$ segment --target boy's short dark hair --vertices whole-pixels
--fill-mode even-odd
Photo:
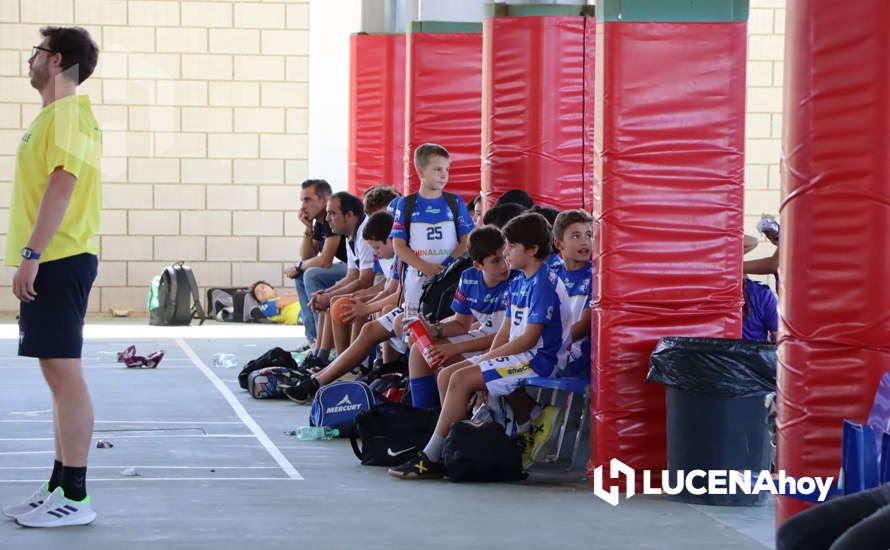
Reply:
[[[510,243],[523,245],[527,249],[535,246],[539,247],[534,258],[545,259],[551,254],[551,227],[544,216],[535,212],[529,212],[516,217],[506,224],[503,230],[504,237]]]
[[[370,215],[362,233],[362,237],[366,240],[373,240],[385,243],[390,235],[394,219],[392,215],[387,210],[382,210]]]
[[[491,208],[483,215],[483,224],[488,225],[493,225],[499,228],[503,228],[510,220],[526,212],[527,208],[519,204],[513,203],[505,203]]]
[[[414,154],[414,165],[418,170],[426,167],[429,163],[432,157],[437,156],[450,160],[450,155],[446,149],[441,145],[430,143],[426,143],[416,148]]]
[[[308,179],[302,182],[301,187],[303,189],[313,187],[315,195],[322,198],[330,197],[333,193],[332,188],[326,180],[322,179]]]
[[[63,75],[70,80],[76,80],[77,84],[81,84],[93,74],[98,60],[98,47],[91,37],[88,31],[80,27],[63,27],[47,26],[40,29],[40,34],[48,39],[46,44],[47,48],[62,55],[62,63]],[[75,79],[71,77],[75,75],[69,71],[73,66],[77,72]]]
[[[495,202],[495,206],[512,203],[515,204],[519,204],[525,207],[525,209],[530,209],[534,204],[532,197],[526,191],[519,189],[512,189],[507,191]]]
[[[560,212],[553,223],[553,237],[558,240],[563,240],[564,234],[568,227],[576,223],[592,224],[593,218],[586,212],[579,209]]]
[[[482,198],[482,196],[480,195],[476,195],[467,205],[468,210],[472,212],[475,208],[476,204],[480,202]]]
[[[392,200],[401,196],[394,188],[388,185],[377,185],[366,190],[364,194],[364,209],[367,215],[381,210],[387,207]]]
[[[556,219],[560,212],[560,210],[556,208],[545,206],[535,205],[528,210],[531,212],[535,212],[540,214],[544,216],[547,220],[551,227],[554,225]]]
[[[341,191],[331,195],[330,199],[337,199],[339,203],[340,209],[345,216],[347,212],[352,212],[358,219],[364,215],[364,210],[362,202],[358,197],[346,191]]]
[[[250,293],[253,298],[258,301],[260,301],[256,294],[255,293],[256,289],[259,285],[264,284],[270,287],[270,288],[274,288],[272,285],[267,282],[263,280],[258,280],[260,281],[257,281],[252,285],[250,289]]]
[[[492,225],[486,225],[475,229],[469,234],[468,245],[468,252],[470,257],[473,261],[481,264],[486,258],[495,254],[505,245],[505,239],[499,228]]]

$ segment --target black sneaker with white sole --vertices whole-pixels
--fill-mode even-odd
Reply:
[[[293,386],[284,389],[284,393],[287,398],[299,404],[310,404],[321,385],[316,378],[308,377],[300,381]]]
[[[439,479],[444,477],[445,473],[443,465],[439,462],[433,462],[427,457],[423,451],[419,451],[415,457],[399,466],[388,469],[388,475],[402,479]]]

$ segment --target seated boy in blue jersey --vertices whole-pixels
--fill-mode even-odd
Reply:
[[[429,333],[437,341],[429,353],[437,365],[436,369],[431,368],[416,345],[412,346],[409,356],[409,371],[412,403],[417,408],[433,408],[439,405],[439,394],[434,372],[448,365],[480,354],[490,348],[495,335],[500,329],[504,321],[509,280],[511,274],[505,259],[505,241],[499,229],[493,226],[484,226],[470,232],[468,250],[474,265],[463,272],[452,304],[455,315],[444,322],[435,325]]]
[[[557,266],[548,261],[549,266],[563,282],[566,292],[564,299],[569,305],[571,313],[571,335],[570,354],[558,366],[553,376],[568,376],[589,377],[591,361],[591,323],[590,310],[592,299],[592,287],[593,265],[591,260],[593,232],[591,216],[582,210],[570,210],[559,213],[553,220],[553,241],[556,248],[561,254]],[[552,406],[541,407],[523,390],[517,390],[506,398],[514,414],[523,418],[527,416],[533,421],[528,424],[517,426],[520,447],[523,451],[523,464],[526,469],[532,465],[555,431],[555,427],[558,422],[558,410]],[[554,258],[552,253],[548,260]]]
[[[593,218],[583,210],[569,210],[562,212],[557,216],[553,228],[555,247],[560,250],[564,265],[558,272],[566,288],[572,312],[572,348],[569,361],[559,376],[589,376],[591,360],[591,313],[593,273],[592,253],[593,239]]]
[[[571,312],[565,296],[564,284],[544,262],[550,253],[551,231],[546,219],[538,213],[527,213],[509,222],[503,230],[507,243],[507,257],[511,268],[521,271],[509,282],[509,296],[504,322],[486,353],[441,369],[437,376],[440,399],[443,406],[432,437],[424,449],[414,458],[399,466],[389,470],[390,475],[401,478],[436,478],[444,475],[441,459],[443,445],[453,423],[466,418],[469,397],[477,391],[486,390],[491,397],[505,396],[518,388],[522,380],[534,376],[552,376],[556,367],[567,357],[571,334]],[[518,423],[528,422],[528,418],[517,418]]]
[[[285,389],[285,395],[291,400],[301,404],[310,402],[320,387],[335,381],[365,360],[375,346],[392,338],[389,325],[384,327],[379,318],[374,321],[370,321],[362,326],[355,340],[327,366],[312,376],[302,378],[292,386]],[[381,259],[393,261],[389,270],[389,279],[386,289],[374,300],[367,302],[359,302],[352,308],[352,317],[379,313],[385,316],[397,306],[400,293],[399,263],[394,254],[390,235],[393,219],[387,211],[380,211],[371,216],[363,230],[363,237]]]
[[[275,323],[287,325],[296,325],[299,319],[300,311],[299,295],[296,293],[286,294],[282,296],[278,296],[276,290],[268,283],[264,281],[257,281],[251,288],[251,294],[260,304],[260,311],[266,318]]]

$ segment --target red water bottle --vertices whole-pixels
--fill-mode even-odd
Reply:
[[[434,343],[425,326],[422,320],[418,318],[410,322],[406,327],[410,334],[412,339],[419,349],[427,363],[431,368],[435,368],[442,361],[431,359],[430,352]]]

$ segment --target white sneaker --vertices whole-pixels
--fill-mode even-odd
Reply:
[[[59,487],[37,508],[23,515],[17,517],[16,521],[19,525],[27,527],[45,528],[80,525],[86,525],[95,520],[96,516],[88,496],[82,501],[78,502],[67,499],[61,487]]]
[[[48,490],[48,483],[43,483],[31,496],[29,499],[19,504],[10,505],[2,508],[2,514],[11,519],[16,519],[17,517],[32,511],[39,507],[51,494]]]

